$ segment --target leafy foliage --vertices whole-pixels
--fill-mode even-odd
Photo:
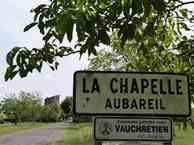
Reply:
[[[166,43],[161,44],[159,48],[157,44],[160,40],[160,36],[156,36],[153,38],[157,41],[156,43],[153,39],[148,41],[149,40],[144,40],[143,39],[141,43],[134,41],[127,41],[123,48],[119,45],[121,40],[120,41],[116,34],[112,34],[111,45],[112,49],[113,50],[109,51],[105,49],[100,50],[98,56],[93,56],[90,60],[89,69],[92,70],[113,70],[132,71],[136,71],[157,72],[172,72],[187,73],[191,73],[192,75],[192,63],[189,58],[182,57],[182,53],[178,51],[178,49],[171,48],[167,48],[165,47]],[[140,49],[135,49],[138,48]]]
[[[109,50],[105,49],[100,50],[97,56],[93,56],[90,60],[89,66],[88,70],[98,71],[111,70],[116,71],[114,70],[121,71],[130,71],[153,72],[172,72],[183,73],[187,74],[190,78],[190,87],[191,95],[193,95],[188,97],[191,97],[193,101],[194,99],[194,90],[192,89],[194,85],[193,79],[194,77],[193,63],[192,58],[183,56],[183,53],[178,50],[180,49],[173,49],[175,48],[169,49],[165,48],[165,44],[163,44],[164,49],[161,52],[156,45],[155,47],[155,43],[151,43],[154,41],[146,42],[142,41],[141,44],[144,44],[143,49],[137,50],[139,44],[135,41],[131,42],[132,41],[127,41],[123,48],[119,45],[120,41],[116,34],[112,35],[111,43],[112,51],[107,51]],[[186,129],[189,121],[192,127],[194,123],[190,122],[190,118],[173,118],[173,120],[177,122],[181,122],[181,125]],[[153,49],[149,50],[151,46]],[[157,40],[157,36],[154,38]]]
[[[73,110],[73,98],[71,97],[67,97],[62,101],[61,106],[62,109],[65,114],[72,114]]]
[[[178,49],[181,55],[191,57],[193,53],[193,38],[185,36],[184,31],[192,32],[192,24],[194,21],[193,11],[189,10],[185,6],[194,3],[194,1],[189,1],[185,2],[180,0],[106,0],[58,0],[50,0],[50,4],[41,4],[32,10],[34,17],[33,22],[26,26],[23,31],[26,31],[34,27],[37,27],[42,35],[42,38],[45,43],[42,48],[38,48],[28,49],[24,47],[15,47],[7,54],[7,62],[9,66],[5,75],[5,80],[12,79],[15,75],[19,73],[21,77],[24,77],[35,69],[40,72],[44,62],[48,64],[52,70],[56,70],[58,65],[57,57],[61,57],[76,53],[80,53],[81,57],[83,53],[93,54],[97,54],[96,48],[101,44],[110,45],[110,34],[117,32],[117,37],[121,40],[120,44],[122,48],[129,39],[132,42],[136,42],[137,46],[134,51],[144,51],[147,55],[156,49],[161,52],[165,49],[171,48]],[[73,37],[77,35],[77,41],[73,48],[65,46],[64,40],[67,40],[71,42]],[[144,45],[148,46],[148,42],[151,47],[144,50]]]
[[[15,122],[17,125],[17,122],[54,122],[59,120],[60,115],[61,111],[60,106],[46,106],[41,104],[41,100],[39,94],[35,93],[32,93],[24,92],[23,91],[19,93],[18,96],[15,94],[11,94],[7,97],[2,100],[2,109],[1,109],[4,113],[6,117],[4,120],[11,121]]]
[[[5,117],[6,119],[6,115],[2,112],[0,112],[0,124],[3,124],[4,122]]]

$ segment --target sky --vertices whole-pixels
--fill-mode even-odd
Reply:
[[[22,79],[18,76],[12,80],[7,82],[4,81],[4,76],[7,64],[6,63],[6,55],[8,51],[12,48],[16,46],[23,46],[31,48],[36,47],[41,47],[43,43],[41,39],[41,35],[39,34],[38,30],[34,29],[23,33],[23,28],[27,25],[32,22],[33,18],[33,14],[29,11],[38,5],[38,4],[47,2],[47,0],[7,0],[1,2],[0,9],[0,16],[1,20],[0,27],[0,99],[11,93],[18,93],[19,91],[34,92],[39,92],[42,97],[44,98],[56,95],[61,95],[61,100],[68,96],[72,96],[73,92],[72,93],[73,87],[73,73],[77,70],[82,70],[87,68],[88,61],[86,57],[79,58],[79,55],[73,55],[63,58],[59,60],[60,65],[57,71],[52,71],[48,66],[44,65],[41,73],[35,72]]]

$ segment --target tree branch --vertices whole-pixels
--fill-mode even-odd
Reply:
[[[182,2],[180,0],[180,4],[177,5],[171,9],[170,10],[172,11],[178,8],[188,4],[194,4],[194,1]]]
[[[78,51],[73,51],[67,54],[62,55],[64,56],[68,56],[72,54],[79,53],[80,53],[80,50],[76,50]]]

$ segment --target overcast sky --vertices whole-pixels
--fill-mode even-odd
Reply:
[[[33,16],[30,12],[31,9],[41,3],[47,2],[47,0],[6,0],[1,2],[0,9],[0,16],[1,20],[0,27],[0,99],[7,94],[16,92],[23,91],[31,92],[36,91],[40,92],[43,97],[47,97],[59,94],[64,97],[67,96],[72,96],[73,77],[73,73],[77,70],[83,69],[87,67],[87,59],[83,58],[80,60],[78,55],[71,56],[60,59],[60,65],[58,71],[54,72],[45,65],[41,73],[34,72],[36,73],[31,74],[26,78],[22,79],[19,77],[17,77],[11,81],[4,82],[4,75],[6,67],[6,63],[5,58],[8,51],[15,46],[24,46],[32,48],[33,47],[41,47],[42,43],[40,35],[37,30],[28,31],[24,33],[23,28],[32,21]]]

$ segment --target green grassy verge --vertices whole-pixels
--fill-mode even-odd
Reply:
[[[75,124],[68,126],[70,127],[65,128],[64,133],[64,139],[60,141],[56,141],[58,142],[54,144],[57,145],[93,145],[92,138],[92,128],[90,127],[86,124],[84,123],[80,123],[82,124]]]
[[[194,129],[192,129],[192,127],[188,125],[187,129],[185,130],[181,129],[176,126],[175,129],[175,137],[174,135],[173,140],[172,145],[194,145]],[[159,144],[150,144],[153,145],[163,145],[161,144],[157,143]]]
[[[188,129],[184,131],[182,130],[178,130],[176,127],[176,136],[174,138],[173,145],[194,145],[194,129],[193,129],[190,127],[188,127]]]
[[[92,128],[90,127],[86,124],[82,123],[83,124],[78,124],[72,125],[64,129],[64,136],[63,140],[58,141],[53,145],[93,145],[92,136]],[[173,139],[173,144],[171,145],[194,145],[194,129],[188,126],[188,127],[186,130],[180,129],[179,130],[177,126],[175,129],[175,134],[176,134]],[[162,145],[162,143],[152,143],[149,145]],[[107,143],[107,145],[113,145],[112,143],[110,144]],[[114,145],[118,144],[116,143],[114,143]]]
[[[41,127],[45,127],[48,125],[45,123],[18,123],[18,124],[16,127],[14,124],[6,123],[4,124],[0,124],[0,135],[7,134],[15,132],[24,130],[29,129]]]

